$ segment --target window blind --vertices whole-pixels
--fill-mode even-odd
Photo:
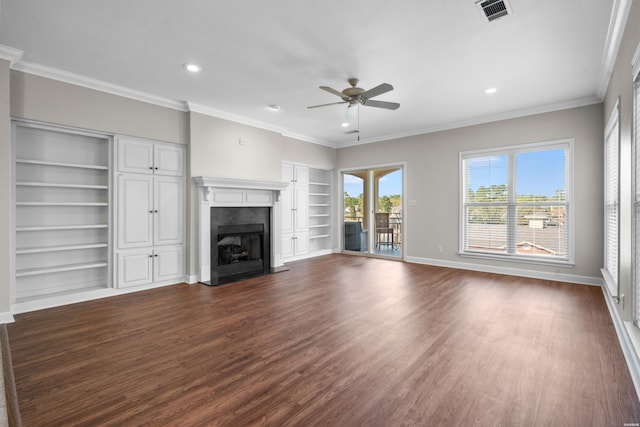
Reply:
[[[603,274],[606,287],[611,295],[617,297],[618,295],[618,257],[619,247],[618,243],[619,199],[618,171],[619,169],[619,116],[618,112],[619,104],[616,104],[605,129],[605,151],[604,155],[605,159],[605,198],[604,214],[605,250]]]
[[[633,265],[633,283],[635,303],[634,318],[634,324],[640,327],[640,73],[635,74],[634,89],[634,107],[633,126],[634,132],[633,151],[635,156],[634,163],[635,184],[634,211],[634,255],[635,259]],[[640,65],[640,59],[637,64]]]
[[[520,259],[529,258],[539,261],[568,262],[570,258],[569,237],[569,199],[568,194],[569,170],[569,143],[552,142],[461,154],[462,188],[462,230],[461,253],[466,254],[507,257]]]

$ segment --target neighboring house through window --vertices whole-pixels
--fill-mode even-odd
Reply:
[[[461,192],[461,255],[536,262],[572,264],[571,177],[571,161],[572,139],[460,153],[462,187]]]

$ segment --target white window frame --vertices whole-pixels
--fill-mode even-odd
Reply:
[[[569,267],[574,265],[574,245],[573,182],[573,139],[563,139],[550,141],[462,152],[459,154],[460,190],[460,230],[459,255],[466,257],[503,260],[548,265],[556,265]],[[514,188],[515,176],[517,172],[513,162],[514,155],[536,151],[556,150],[561,149],[566,149],[565,168],[565,202],[555,204],[564,205],[568,225],[567,230],[567,246],[566,257],[549,257],[538,255],[524,255],[515,253],[497,253],[470,251],[465,250],[466,233],[466,223],[465,219],[467,186],[466,179],[465,161],[469,159],[507,154],[510,158],[509,170],[507,211],[514,211],[520,204],[516,203]],[[508,234],[514,234],[515,217],[513,221],[508,221]],[[508,241],[513,240],[511,235],[507,237]]]
[[[604,196],[603,217],[604,239],[603,246],[604,250],[603,267],[601,271],[604,279],[605,288],[611,297],[618,298],[619,290],[619,229],[620,207],[619,198],[620,194],[619,187],[620,142],[619,103],[618,99],[605,126],[604,141]],[[612,207],[615,211],[615,217],[610,216],[609,213]],[[611,175],[615,176],[614,180],[609,179]]]
[[[632,187],[632,261],[632,297],[634,302],[632,310],[632,319],[637,331],[640,326],[640,266],[638,261],[640,261],[640,43],[636,49],[631,63],[632,69],[633,105],[632,118],[632,168],[633,172]]]

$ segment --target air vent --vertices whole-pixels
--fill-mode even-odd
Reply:
[[[507,15],[511,14],[511,9],[509,5],[506,0],[485,0],[476,2],[476,5],[484,19],[488,22],[492,21]]]

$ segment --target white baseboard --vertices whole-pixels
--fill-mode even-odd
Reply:
[[[283,265],[286,265],[287,262],[300,261],[298,260],[308,259],[325,255],[328,255],[334,253],[334,249],[327,249],[323,250],[320,250],[311,252],[303,255],[290,257],[282,259],[284,261]]]
[[[200,280],[200,276],[198,275],[189,275],[185,277],[187,284],[194,284],[199,282]]]
[[[4,324],[13,323],[15,320],[12,313],[10,312],[0,312],[0,324]]]
[[[592,277],[567,274],[523,269],[519,268],[503,267],[491,265],[484,265],[472,263],[459,262],[408,256],[406,256],[404,261],[413,263],[437,266],[484,272],[532,278],[557,281],[596,286],[602,286],[602,279],[599,277]]]
[[[604,287],[602,287],[604,298],[615,328],[616,333],[622,349],[636,392],[638,398],[640,399],[640,355],[638,351],[640,348],[640,341],[637,348],[634,344],[634,338],[629,334],[632,332],[630,328],[635,328],[630,322],[624,322],[620,316],[615,306],[616,302],[612,299]]]
[[[12,313],[16,314],[45,309],[83,302],[98,299],[120,295],[173,285],[183,283],[185,280],[174,281],[170,281],[153,283],[145,285],[136,286],[128,288],[106,288],[53,297],[37,299],[30,301],[12,304]]]

